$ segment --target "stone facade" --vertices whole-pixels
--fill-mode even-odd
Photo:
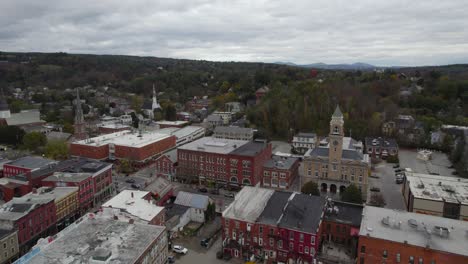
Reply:
[[[354,140],[348,137],[344,137],[344,124],[343,115],[338,106],[332,117],[330,124],[330,131],[328,139],[328,145],[323,147],[317,147],[308,151],[304,156],[304,172],[303,170],[304,179],[303,183],[310,181],[316,181],[323,192],[337,193],[342,192],[351,184],[355,184],[361,191],[364,199],[367,193],[368,179],[370,171],[370,160],[367,154],[362,154],[362,143]]]

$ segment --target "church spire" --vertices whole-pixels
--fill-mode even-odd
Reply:
[[[153,82],[153,92],[152,107],[152,111],[156,110],[154,109],[159,109],[161,108],[158,102],[157,101],[156,93],[155,88],[155,86]]]
[[[3,88],[0,91],[0,118],[10,118],[11,116],[10,109],[9,111],[9,106],[4,95]]]
[[[79,90],[77,87],[76,91],[75,108],[74,130],[74,137],[79,140],[87,138],[87,136],[85,130],[85,126],[84,117],[81,105],[81,100],[79,94]]]

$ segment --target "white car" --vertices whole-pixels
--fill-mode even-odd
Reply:
[[[188,250],[188,249],[183,247],[183,246],[178,245],[174,245],[173,247],[173,251],[176,253],[183,254],[187,254]]]

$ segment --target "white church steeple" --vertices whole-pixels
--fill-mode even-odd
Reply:
[[[154,111],[156,109],[161,109],[161,107],[157,101],[156,93],[155,89],[155,85],[153,83],[153,91],[152,106],[152,111]]]

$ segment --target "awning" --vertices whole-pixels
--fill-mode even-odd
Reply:
[[[350,230],[350,235],[353,236],[359,236],[359,229],[354,227],[353,226]]]

